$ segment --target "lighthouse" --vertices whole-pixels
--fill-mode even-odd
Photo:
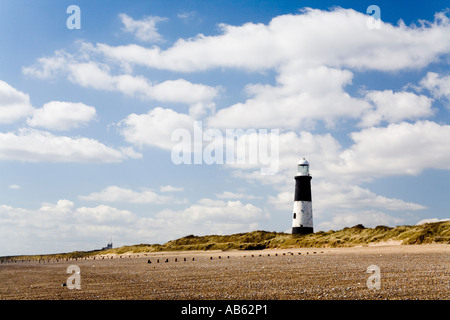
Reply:
[[[312,199],[311,194],[311,180],[312,178],[309,173],[309,162],[304,158],[298,162],[297,169],[297,173],[295,177],[295,191],[293,211],[292,230],[292,234],[306,234],[313,233]]]

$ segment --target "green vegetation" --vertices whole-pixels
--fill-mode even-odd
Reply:
[[[365,228],[362,224],[336,231],[332,230],[326,232],[322,231],[306,235],[295,235],[284,233],[258,231],[228,235],[216,235],[198,236],[190,235],[162,244],[143,244],[127,246],[105,250],[99,250],[84,252],[75,252],[58,254],[26,256],[0,257],[0,260],[35,260],[81,258],[102,254],[118,254],[148,252],[197,250],[255,250],[273,248],[318,247],[348,247],[391,240],[400,240],[403,245],[414,244],[424,244],[435,243],[450,244],[450,221],[430,223],[414,226],[398,226],[394,228],[383,226],[378,226],[374,228]]]
[[[206,236],[195,236],[191,235],[175,240],[170,241],[160,247],[160,249],[165,251],[184,250],[229,250],[233,249],[244,250],[275,248],[314,247],[347,247],[391,240],[400,240],[404,244],[446,243],[450,245],[450,221],[445,222],[431,223],[415,226],[399,226],[392,228],[385,226],[378,226],[374,228],[365,228],[362,224],[336,231],[331,230],[326,232],[322,231],[306,235],[295,235],[283,233],[260,231],[221,236],[214,235]]]

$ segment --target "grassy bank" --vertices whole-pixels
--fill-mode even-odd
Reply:
[[[450,244],[450,221],[446,221],[412,226],[400,226],[394,227],[380,226],[369,228],[359,225],[337,231],[331,230],[326,232],[322,231],[307,235],[294,235],[285,233],[262,231],[257,231],[228,235],[187,236],[162,244],[143,244],[127,246],[105,250],[99,250],[83,252],[79,251],[67,253],[44,255],[0,257],[1,260],[35,260],[56,259],[83,258],[101,254],[115,254],[168,251],[203,250],[253,250],[273,248],[318,247],[347,247],[391,240],[399,240],[403,245],[437,243]]]
[[[326,232],[322,231],[307,235],[295,235],[284,233],[262,231],[220,236],[216,235],[202,236],[195,236],[191,235],[175,240],[170,241],[163,245],[158,249],[167,251],[176,250],[227,250],[236,249],[245,250],[275,248],[310,247],[346,247],[358,245],[365,245],[378,242],[392,240],[400,240],[404,244],[445,243],[450,244],[450,221],[433,223],[414,226],[398,226],[394,228],[383,226],[378,226],[374,228],[366,228],[362,225],[358,225],[337,231],[331,230]]]

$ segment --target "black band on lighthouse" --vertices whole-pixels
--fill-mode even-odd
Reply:
[[[311,192],[311,186],[310,182],[312,178],[311,176],[296,176],[295,178],[296,182],[295,187],[295,192],[294,201],[312,201]]]
[[[304,235],[305,234],[309,234],[314,232],[312,227],[293,227],[292,230],[292,234],[300,234]]]

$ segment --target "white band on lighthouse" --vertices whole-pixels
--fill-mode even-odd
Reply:
[[[294,201],[293,216],[293,220],[292,227],[295,228],[301,227],[306,228],[313,228],[312,207],[312,203],[309,201]]]

